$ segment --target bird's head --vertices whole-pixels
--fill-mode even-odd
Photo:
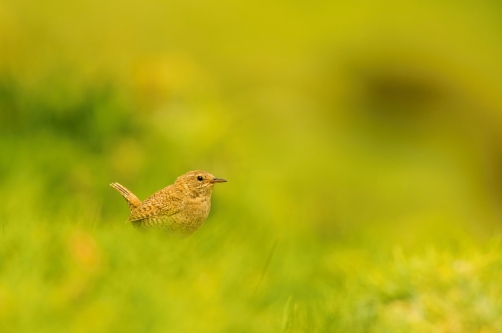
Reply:
[[[212,191],[214,184],[219,183],[226,182],[226,180],[221,178],[217,178],[211,174],[204,171],[196,170],[185,173],[176,179],[175,184],[181,185],[193,195],[197,196],[204,195],[210,195]]]

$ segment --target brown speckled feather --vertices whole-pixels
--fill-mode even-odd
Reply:
[[[111,186],[124,196],[131,210],[131,214],[128,220],[138,227],[157,227],[188,235],[196,231],[204,222],[207,218],[211,207],[211,196],[214,184],[227,181],[216,177],[206,172],[198,170],[191,171],[179,177],[174,184],[170,185],[154,194],[142,202],[128,190],[118,183],[112,183]]]
[[[142,220],[155,215],[161,215],[167,217],[178,213],[184,209],[185,205],[183,198],[183,192],[176,188],[173,184],[155,193],[143,201],[142,204],[132,211],[128,220],[132,222]]]
[[[119,192],[125,199],[131,211],[131,212],[136,208],[141,205],[141,201],[130,191],[126,188],[120,184],[116,183],[113,183],[109,185],[111,186]]]

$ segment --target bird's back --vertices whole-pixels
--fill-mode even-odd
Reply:
[[[183,193],[175,184],[166,187],[147,198],[137,207],[131,211],[131,214],[128,220],[132,222],[141,223],[147,223],[149,222],[144,220],[162,219],[176,214],[183,210],[184,206]]]

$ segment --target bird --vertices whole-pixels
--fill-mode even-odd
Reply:
[[[187,235],[191,235],[203,225],[209,214],[211,206],[211,196],[213,188],[216,183],[228,182],[224,179],[218,178],[207,172],[199,170],[190,171],[178,177],[174,183],[158,191],[143,201],[139,200],[133,193],[119,183],[111,183],[110,186],[116,190],[125,198],[130,210],[130,216],[126,222],[131,222],[135,227],[142,228],[156,228],[165,229],[172,233]]]

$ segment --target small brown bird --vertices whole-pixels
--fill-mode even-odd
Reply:
[[[128,204],[131,212],[130,216],[127,221],[132,222],[135,227],[155,227],[164,228],[170,231],[187,235],[191,234],[200,228],[207,218],[211,207],[211,196],[214,184],[219,183],[226,182],[226,180],[214,177],[213,175],[204,171],[197,170],[188,172],[177,178],[174,184],[168,186],[150,196],[142,202],[130,191],[118,183],[109,184],[115,189],[124,197]]]

